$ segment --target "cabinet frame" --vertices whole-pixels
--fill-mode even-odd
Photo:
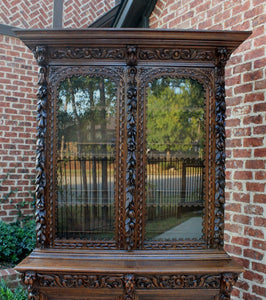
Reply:
[[[16,34],[33,52],[39,66],[37,103],[36,192],[36,235],[37,247],[30,256],[15,268],[23,274],[23,281],[27,285],[30,299],[58,299],[57,291],[73,299],[106,299],[105,288],[114,291],[114,299],[149,299],[149,295],[163,296],[165,290],[170,299],[181,297],[209,299],[230,299],[230,294],[239,274],[242,270],[223,250],[224,241],[225,165],[225,90],[224,72],[225,65],[233,51],[249,36],[251,32],[207,31],[188,31],[133,29],[91,29],[87,30],[16,30]],[[81,75],[85,74],[105,76],[115,81],[119,86],[118,108],[116,158],[117,165],[115,194],[116,200],[115,241],[69,240],[56,238],[56,169],[55,164],[57,160],[56,139],[57,108],[56,103],[58,83],[68,76]],[[196,240],[158,241],[145,241],[145,183],[146,177],[145,130],[145,91],[147,82],[161,75],[173,77],[190,77],[202,83],[206,92],[205,186],[205,207],[203,239]],[[82,295],[83,288],[86,296]]]

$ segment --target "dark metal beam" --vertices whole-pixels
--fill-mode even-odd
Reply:
[[[114,20],[112,28],[113,27],[120,28],[124,28],[149,27],[149,17],[151,14],[157,2],[157,0],[145,0],[147,1],[139,0],[124,0],[121,4],[118,12]]]
[[[53,18],[53,28],[62,28],[63,26],[63,4],[64,0],[54,0]]]
[[[12,37],[16,37],[16,35],[13,31],[13,29],[20,29],[20,28],[7,25],[1,24],[0,25],[0,35],[4,35]]]

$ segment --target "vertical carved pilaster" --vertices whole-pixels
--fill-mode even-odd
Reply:
[[[224,214],[225,192],[224,190],[225,186],[225,113],[226,109],[225,98],[225,81],[224,77],[225,71],[225,65],[230,56],[231,52],[226,49],[218,49],[216,56],[217,57],[215,69],[215,79],[216,107],[215,133],[216,137],[215,164],[216,164],[215,173],[215,201],[214,224],[214,237],[213,244],[214,248],[223,248],[224,240]]]
[[[34,272],[26,272],[24,275],[24,283],[27,287],[28,293],[28,300],[39,300],[39,293],[38,289],[34,287],[34,284],[37,279],[36,273]]]
[[[47,114],[46,110],[47,100],[47,83],[46,79],[47,67],[46,68],[47,60],[47,49],[43,46],[37,46],[34,53],[36,59],[39,66],[38,81],[39,88],[37,94],[37,135],[36,158],[36,211],[35,215],[36,219],[36,225],[37,247],[44,248],[46,239],[45,233],[46,227],[46,213],[45,206],[44,191],[46,184],[46,178],[44,166],[45,164],[45,141],[47,121]]]
[[[238,275],[235,273],[224,273],[222,274],[221,283],[221,295],[220,299],[223,300],[230,300],[230,297],[233,287],[235,284],[238,278]]]
[[[123,300],[134,300],[135,298],[135,278],[134,274],[127,274],[126,276],[125,274],[123,281],[124,279],[124,284],[125,292]]]
[[[125,216],[125,233],[126,237],[125,244],[126,249],[130,251],[134,248],[134,238],[136,221],[135,202],[136,173],[136,134],[137,130],[136,125],[137,98],[137,89],[136,78],[137,70],[135,66],[136,64],[136,47],[128,47],[127,51],[128,57],[127,62],[128,66],[127,103],[127,154],[126,181],[126,193]]]

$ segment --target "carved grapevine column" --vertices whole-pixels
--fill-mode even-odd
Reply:
[[[225,185],[225,113],[226,109],[225,98],[225,81],[224,76],[225,70],[225,65],[230,56],[231,52],[224,48],[217,50],[217,57],[215,69],[215,84],[216,102],[215,106],[216,110],[215,135],[216,144],[215,155],[215,162],[216,166],[215,171],[215,200],[214,223],[214,237],[213,244],[214,248],[223,248],[224,242],[224,221]]]
[[[45,235],[46,225],[46,215],[44,193],[45,188],[46,184],[46,177],[44,168],[45,162],[45,141],[47,121],[47,113],[46,109],[47,103],[47,83],[46,79],[47,67],[47,49],[43,46],[37,46],[34,53],[36,59],[39,66],[38,81],[39,88],[37,94],[37,135],[36,158],[36,211],[35,215],[36,219],[36,225],[37,247],[44,248],[46,239]]]
[[[128,58],[127,62],[128,68],[127,101],[127,140],[126,181],[126,189],[125,220],[125,245],[126,249],[130,251],[134,248],[134,238],[136,221],[135,202],[136,176],[136,134],[137,130],[136,125],[137,97],[137,89],[136,78],[137,70],[135,66],[137,62],[136,61],[136,47],[128,47],[127,52]]]

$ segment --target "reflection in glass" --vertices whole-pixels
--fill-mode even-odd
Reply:
[[[112,239],[113,235],[114,199],[114,162],[115,140],[116,98],[116,85],[108,79],[98,77],[80,76],[74,76],[65,80],[59,85],[58,96],[58,135],[57,188],[58,210],[57,214],[58,224],[58,237],[65,238]]]
[[[146,184],[147,200],[147,214],[146,239],[160,239],[165,240],[188,239],[201,238],[202,232],[203,188],[203,175],[204,127],[204,89],[201,83],[191,79],[167,77],[156,79],[148,85],[147,94],[147,176]]]

